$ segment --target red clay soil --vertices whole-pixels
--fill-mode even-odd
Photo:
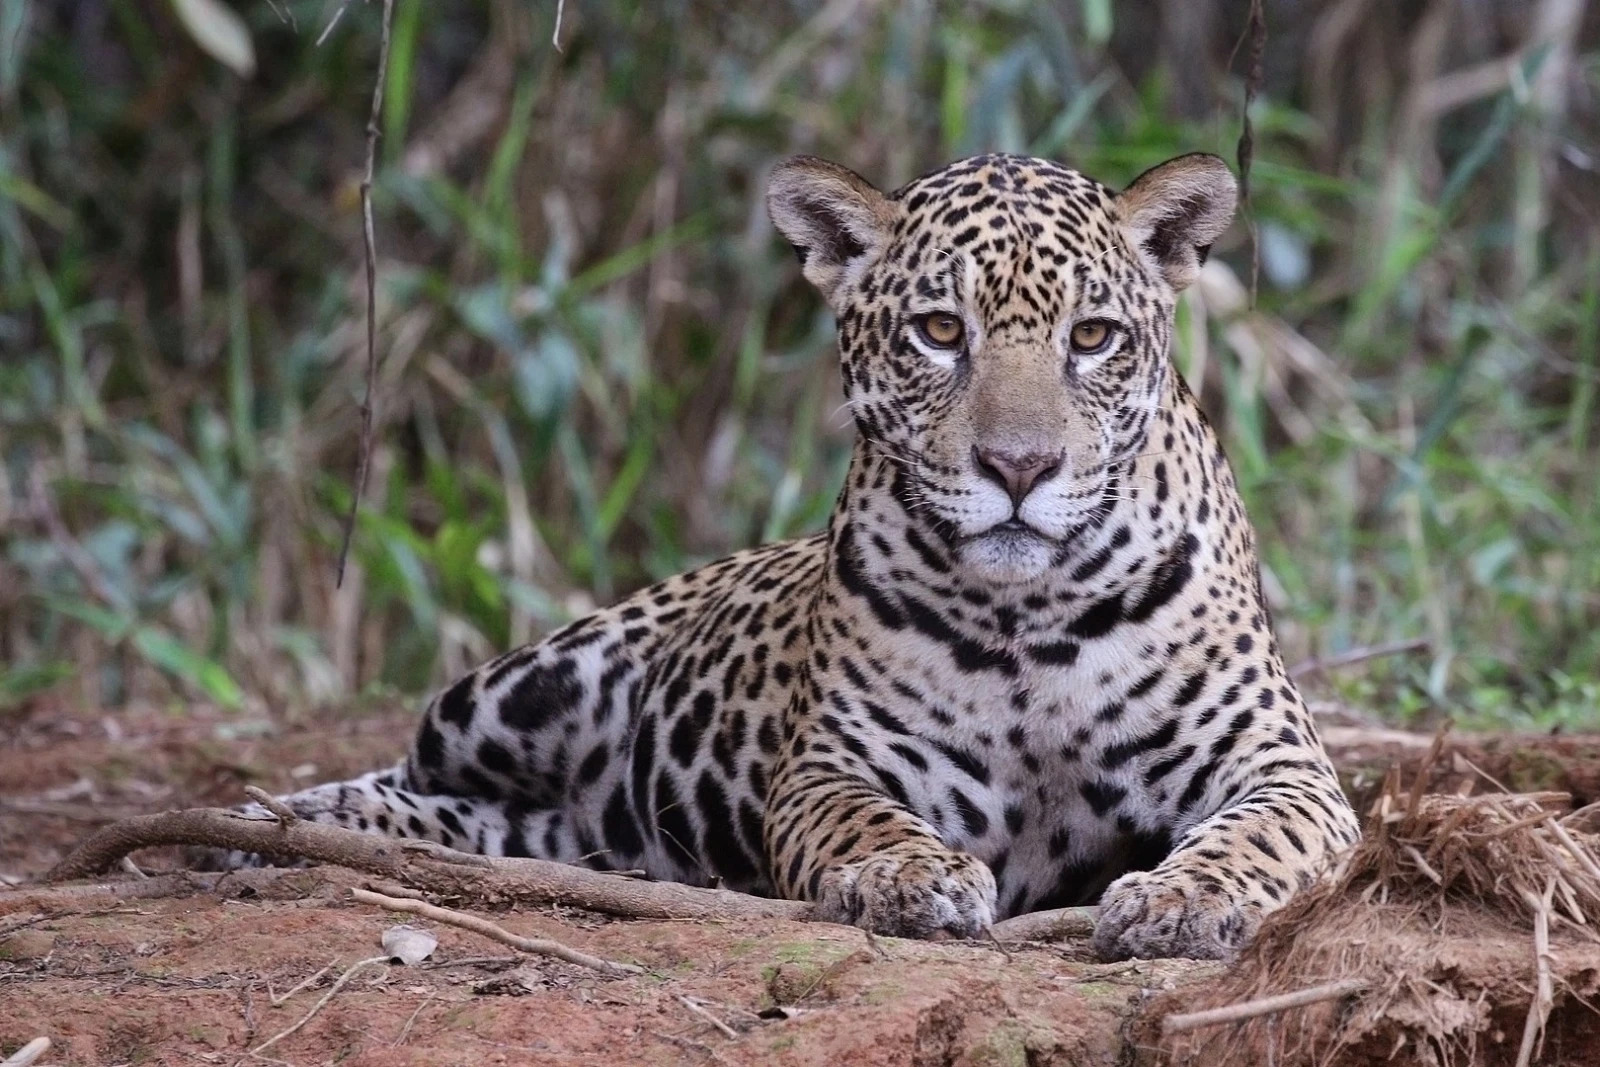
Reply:
[[[1080,943],[1022,948],[868,938],[850,927],[782,922],[624,922],[549,908],[490,915],[516,934],[555,939],[596,956],[643,965],[645,976],[617,979],[544,958],[515,959],[509,949],[464,931],[419,921],[439,936],[438,950],[420,967],[386,963],[365,966],[300,1030],[261,1055],[295,1065],[603,1064],[898,1065],[922,1067],[1125,1063],[1131,1055],[1123,1034],[1144,999],[1216,966],[1186,962],[1099,965]],[[0,895],[0,1060],[34,1037],[49,1036],[54,1045],[41,1064],[172,1064],[256,1062],[247,1052],[304,1017],[351,963],[381,954],[381,933],[402,918],[348,900],[361,875],[327,868],[295,872],[258,894],[236,891],[72,909],[41,909],[25,884]],[[415,716],[406,709],[272,727],[207,713],[118,712],[101,717],[41,707],[0,719],[0,876],[22,881],[43,874],[95,825],[132,812],[239,800],[246,781],[277,791],[386,764],[402,750]],[[152,872],[176,865],[175,855],[142,853],[139,864]],[[323,977],[278,1006],[271,999],[332,964]]]
[[[613,979],[562,962],[517,957],[472,933],[427,923],[441,942],[431,960],[417,967],[381,962],[364,968],[301,1030],[263,1053],[293,1064],[341,1063],[369,1067],[493,1063],[562,1064],[833,1064],[844,1065],[1115,1064],[1124,1058],[1123,1027],[1146,989],[1159,989],[1196,964],[1094,965],[1070,948],[1015,951],[1008,957],[995,946],[868,939],[851,928],[795,923],[605,922],[544,912],[497,914],[496,921],[522,935],[557,939],[582,951],[647,967],[644,977]],[[344,889],[361,881],[345,871],[302,871],[261,900],[206,896],[123,905],[107,913],[63,916],[35,923],[18,959],[0,960],[0,1054],[44,1034],[56,1044],[49,1062],[79,1064],[231,1062],[305,1016],[350,963],[382,954],[378,939],[395,917],[348,901]],[[331,964],[323,978],[276,1007],[271,999]],[[4,915],[0,896],[0,929],[22,916]]]
[[[641,977],[611,978],[546,958],[514,958],[509,949],[464,931],[421,921],[440,938],[434,956],[417,967],[385,962],[365,965],[297,1032],[251,1058],[249,1051],[305,1017],[353,962],[380,955],[379,938],[399,918],[350,901],[347,891],[363,877],[333,868],[294,872],[258,893],[245,888],[105,906],[40,906],[26,882],[42,874],[95,826],[126,814],[199,804],[237,804],[245,782],[278,792],[387,765],[402,752],[416,713],[402,707],[291,723],[257,721],[201,711],[120,711],[98,716],[43,704],[25,712],[0,712],[0,877],[22,886],[0,893],[0,1060],[40,1035],[54,1043],[40,1065],[291,1063],[295,1065],[606,1064],[976,1067],[1155,1063],[1149,1004],[1173,1010],[1220,975],[1218,966],[1187,961],[1097,965],[1080,942],[1024,947],[874,939],[848,927],[780,922],[626,922],[546,907],[489,916],[518,934],[555,939],[589,953],[646,967]],[[1469,744],[1461,757],[1531,767],[1537,788],[1600,781],[1594,760],[1564,750],[1546,762],[1539,747],[1515,739]],[[1392,737],[1353,751],[1357,791],[1391,756],[1420,756],[1417,740]],[[157,852],[138,857],[146,870],[171,868],[177,857]],[[272,998],[326,969],[321,977],[276,1006]]]

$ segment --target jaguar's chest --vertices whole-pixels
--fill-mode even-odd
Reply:
[[[1160,714],[1154,703],[1127,694],[1141,684],[1142,655],[1081,653],[1074,662],[1038,662],[1023,645],[990,647],[963,655],[960,651],[930,652],[926,643],[911,641],[881,649],[864,664],[839,651],[824,690],[833,733],[849,734],[863,747],[869,762],[951,844],[976,853],[1020,847],[1054,858],[1102,853],[1121,824],[1140,826],[1153,802],[1146,776],[1164,744],[1146,741]],[[1072,842],[1063,837],[1066,826],[1081,828]],[[1156,735],[1156,742],[1177,743],[1179,739]]]
[[[1045,906],[1059,906],[1092,901],[1112,879],[1129,869],[1154,865],[1169,849],[1169,814],[1149,782],[1150,769],[1161,754],[1123,758],[1109,727],[1100,733],[1047,722],[1034,717],[1018,717],[1004,731],[931,727],[926,734],[890,745],[880,765],[910,809],[931,824],[945,844],[986,861],[996,877],[1002,905],[1007,913]]]

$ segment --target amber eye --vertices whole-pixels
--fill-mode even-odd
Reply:
[[[942,312],[934,312],[919,316],[916,320],[917,327],[922,336],[929,344],[942,349],[953,349],[960,346],[964,338],[964,327],[960,318],[953,314]]]
[[[1083,354],[1095,354],[1106,348],[1115,334],[1112,325],[1102,320],[1088,320],[1077,324],[1072,328],[1070,342],[1074,351]]]

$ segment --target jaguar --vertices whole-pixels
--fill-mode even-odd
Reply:
[[[816,916],[902,937],[977,936],[998,919],[1041,908],[1099,902],[1094,948],[1103,957],[1228,957],[1357,837],[1357,823],[1272,633],[1253,532],[1220,442],[1170,358],[1176,303],[1234,216],[1237,183],[1221,158],[1191,153],[1150,169],[1119,192],[1058,163],[1006,154],[963,159],[886,194],[849,169],[811,156],[786,159],[769,176],[768,213],[835,317],[843,388],[856,433],[845,482],[825,532],[741,552],[645,589],[476,669],[435,696],[399,765],[283,798],[301,817],[491,855],[536,857],[814,902]]]

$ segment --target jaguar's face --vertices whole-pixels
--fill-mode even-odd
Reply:
[[[811,158],[786,161],[774,175],[769,201],[775,221],[801,255],[806,275],[827,296],[838,318],[842,374],[848,402],[862,434],[901,468],[902,502],[928,516],[969,569],[993,582],[1026,581],[1059,561],[1078,532],[1118,494],[1117,470],[1139,455],[1165,391],[1175,294],[1195,278],[1207,247],[1232,218],[1234,179],[1216,156],[1184,156],[1147,173],[1119,196],[1086,177],[1047,161],[1009,156],[982,156],[949,165],[886,197],[849,171]]]

